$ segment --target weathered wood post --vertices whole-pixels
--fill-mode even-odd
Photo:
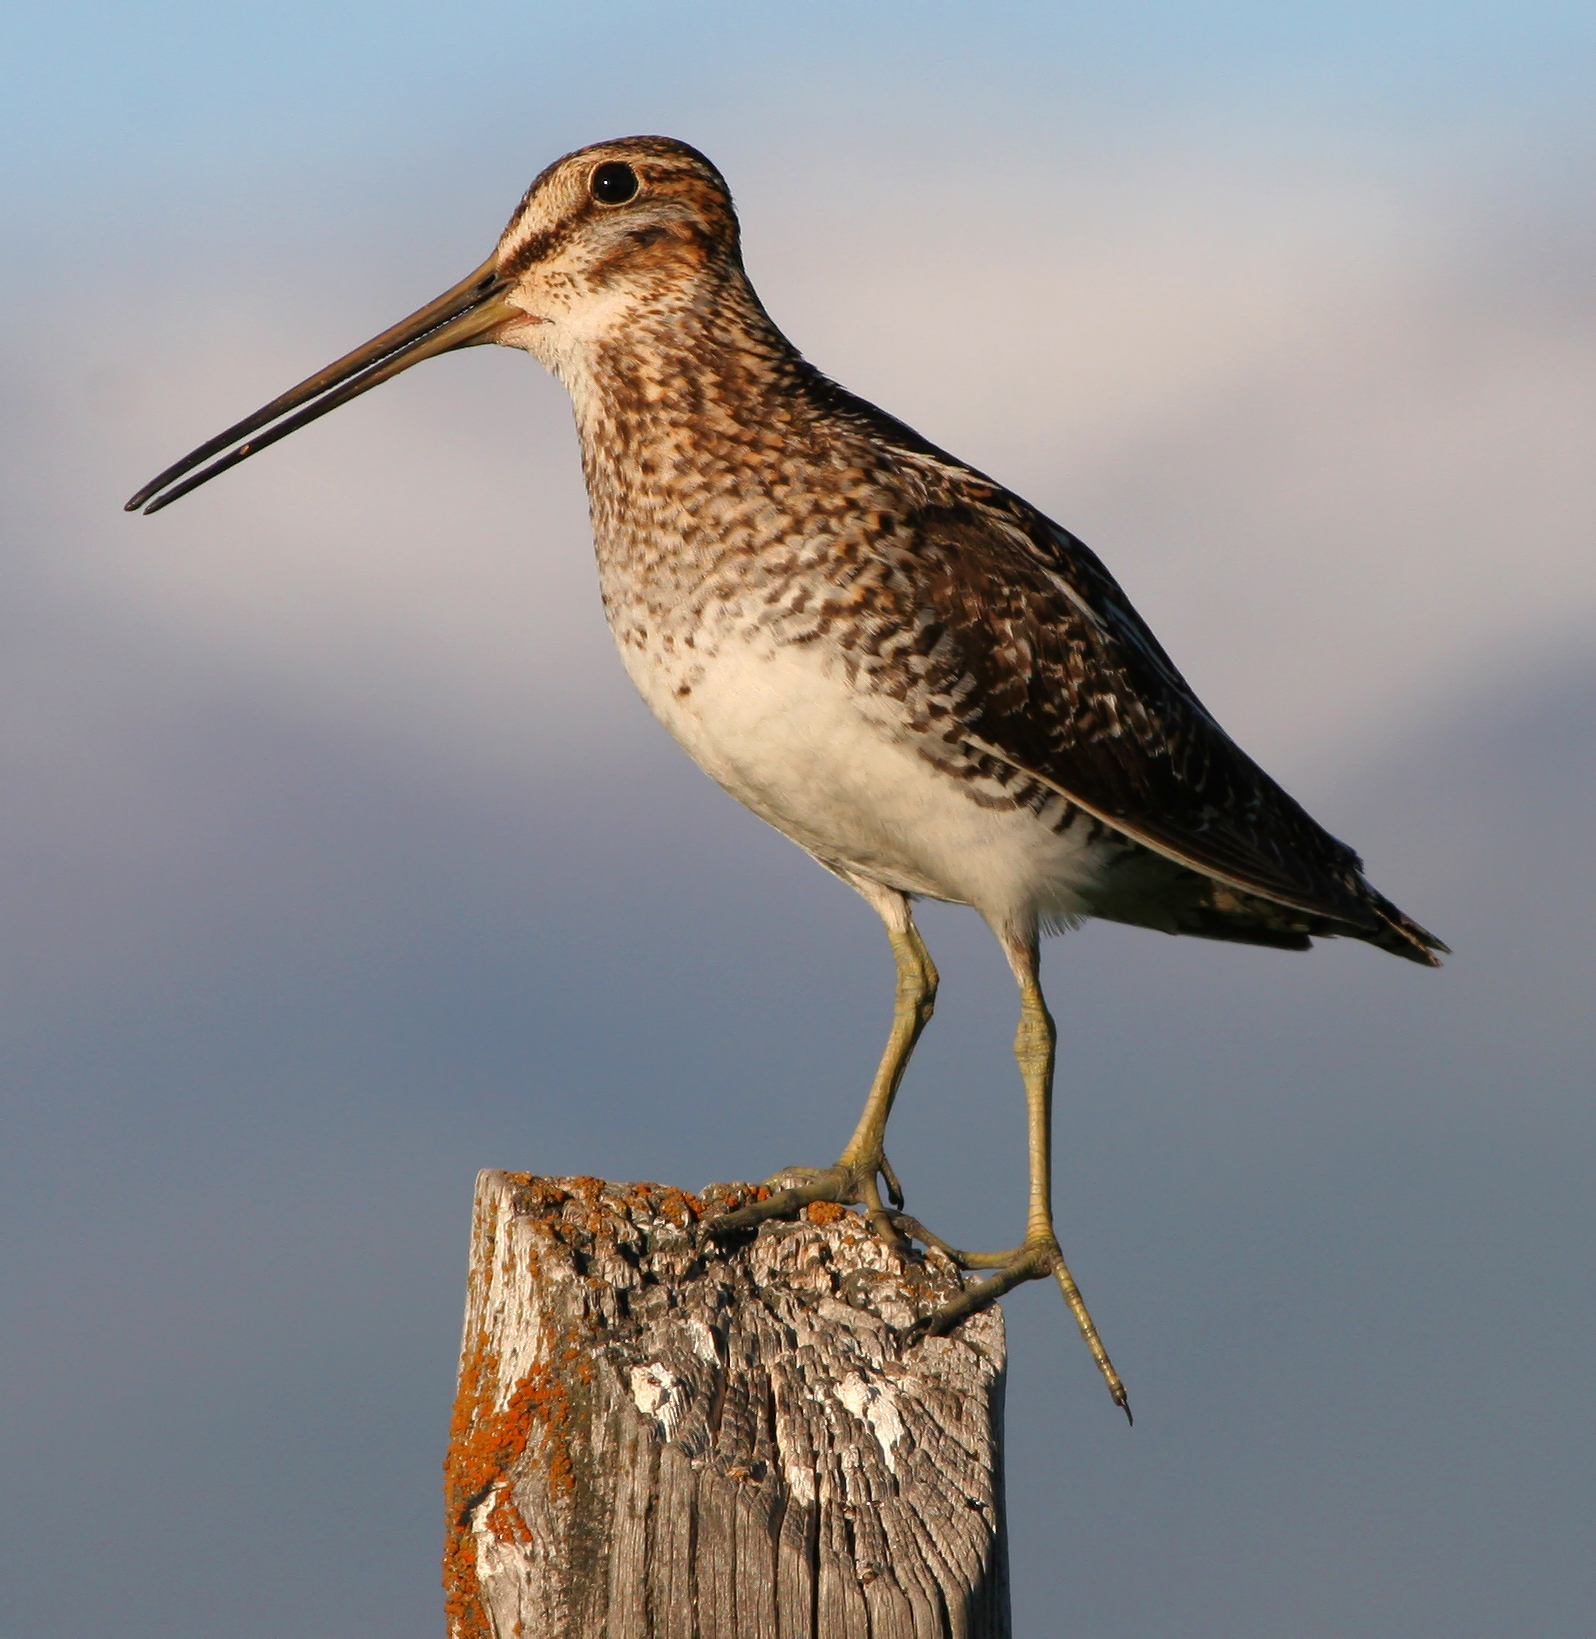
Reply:
[[[486,1171],[478,1177],[463,1344],[446,1476],[447,1538],[444,1573],[450,1639],[1009,1639],[1001,1464],[1004,1331],[996,1308],[966,1322],[955,1337],[902,1345],[901,1331],[957,1289],[959,1276],[941,1255],[900,1259],[853,1212],[817,1205],[800,1222],[768,1224],[738,1247],[719,1247],[696,1232],[703,1217],[749,1199],[749,1186],[714,1186],[699,1198],[657,1186]]]

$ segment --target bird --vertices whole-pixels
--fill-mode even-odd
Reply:
[[[126,504],[149,514],[423,359],[463,347],[495,343],[531,354],[568,389],[578,430],[603,604],[624,667],[654,715],[716,783],[859,893],[882,920],[897,968],[891,1031],[856,1127],[832,1166],[790,1168],[712,1226],[724,1238],[822,1201],[863,1208],[878,1234],[903,1251],[917,1239],[986,1274],[911,1331],[941,1336],[1024,1280],[1055,1279],[1116,1404],[1130,1417],[1129,1401],[1055,1235],[1050,1166],[1057,1031],[1039,983],[1040,939],[1095,917],[1163,932],[1292,951],[1343,936],[1432,968],[1448,948],[1372,887],[1355,852],[1324,829],[1225,734],[1095,553],[1010,490],[820,373],[774,324],[746,275],[733,196],[718,168],[684,141],[639,135],[586,146],[553,162],[534,179],[487,260],[458,285],[171,465]],[[972,907],[992,930],[1019,987],[1015,1053],[1027,1105],[1028,1179],[1022,1240],[1001,1252],[962,1252],[910,1216],[884,1144],[889,1113],[937,997],[938,973],[912,913],[919,898]]]

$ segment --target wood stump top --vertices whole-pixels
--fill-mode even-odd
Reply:
[[[662,1186],[484,1171],[478,1181],[459,1383],[446,1468],[446,1601],[451,1639],[932,1639],[1009,1634],[1002,1528],[1001,1435],[1004,1334],[1000,1310],[977,1314],[951,1337],[905,1344],[904,1330],[961,1289],[959,1272],[941,1254],[898,1256],[854,1212],[825,1204],[724,1246],[702,1234],[704,1219],[759,1195],[751,1185],[716,1185],[696,1196]]]

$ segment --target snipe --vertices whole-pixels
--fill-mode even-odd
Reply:
[[[883,1147],[887,1119],[912,1049],[931,1015],[938,976],[909,910],[915,895],[971,905],[992,928],[1020,984],[1017,1055],[1029,1107],[1029,1198],[1024,1242],[1002,1253],[952,1255],[995,1272],[929,1323],[939,1333],[1025,1279],[1055,1277],[1118,1404],[1128,1403],[1054,1237],[1049,1167],[1056,1032],[1038,982],[1039,935],[1097,916],[1177,934],[1301,950],[1315,937],[1347,936],[1432,967],[1443,945],[1370,887],[1352,850],[1329,835],[1223,734],[1099,560],[1077,539],[1013,494],[816,372],[774,326],[744,275],[731,196],[715,166],[682,142],[637,136],[565,156],[536,178],[489,259],[452,290],[171,466],[127,504],[151,512],[422,358],[487,341],[531,352],[569,388],[579,428],[604,602],[624,664],[650,707],[707,774],[859,892],[883,918],[898,968],[892,1031],[857,1128],[834,1166],[778,1174],[773,1195],[715,1223],[723,1234],[820,1200],[863,1204],[883,1235],[938,1241],[908,1216]]]

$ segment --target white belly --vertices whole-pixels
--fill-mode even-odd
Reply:
[[[1107,850],[1084,839],[1093,828],[1076,824],[1060,834],[1027,809],[981,806],[966,783],[939,770],[916,750],[896,701],[855,691],[816,645],[749,648],[730,644],[712,659],[695,653],[690,673],[666,666],[640,650],[623,651],[630,673],[650,707],[705,772],[767,822],[826,864],[850,870],[902,891],[972,905],[993,922],[1039,916],[1048,922],[1071,922],[1088,915]]]

